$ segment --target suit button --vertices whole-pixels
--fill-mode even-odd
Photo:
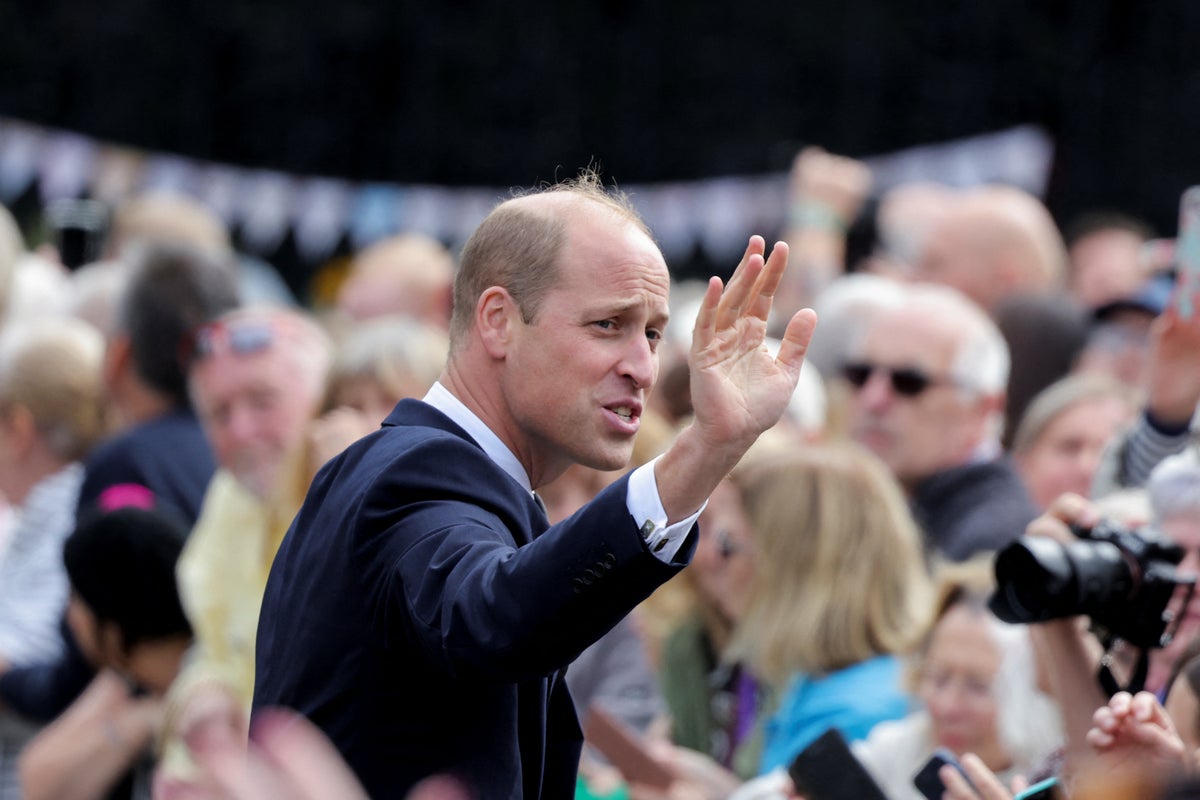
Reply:
[[[576,595],[581,594],[586,590],[586,585],[581,578],[575,578],[572,582],[573,586],[573,590]]]
[[[610,552],[604,555],[603,562],[608,570],[616,566],[617,560],[616,556]]]

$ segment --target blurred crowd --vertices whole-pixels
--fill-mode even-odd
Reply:
[[[780,321],[809,305],[820,321],[788,416],[758,442],[707,503],[694,562],[574,662],[566,674],[580,719],[614,717],[668,778],[653,781],[602,747],[584,749],[577,798],[765,798],[803,796],[786,769],[819,736],[835,728],[889,799],[920,798],[912,778],[939,747],[959,758],[964,772],[944,775],[947,797],[1009,798],[1027,783],[1054,776],[1070,797],[1181,796],[1200,765],[1200,605],[1182,579],[1200,574],[1200,454],[1192,431],[1200,395],[1200,299],[1181,288],[1179,253],[1136,218],[1102,209],[1061,230],[1038,199],[1016,188],[904,184],[876,198],[865,164],[808,148],[793,163],[786,231],[792,264],[775,302]],[[439,242],[409,234],[386,239],[357,252],[320,303],[299,303],[267,265],[238,253],[218,217],[189,197],[150,193],[108,209],[97,247],[79,264],[51,245],[30,250],[9,214],[0,218],[0,798],[355,797],[354,779],[315,732],[286,714],[249,719],[259,607],[271,562],[315,473],[348,444],[379,429],[400,399],[424,397],[445,364],[456,258]],[[1067,614],[1030,625],[1001,621],[991,608],[997,553],[1033,536],[1069,564],[1080,534],[1107,522],[1164,536],[1176,546],[1177,576],[1166,634],[1138,648],[1082,600]],[[686,351],[702,285],[676,285],[658,380],[635,445],[635,466],[659,455],[690,416]],[[618,476],[577,466],[540,491],[552,523],[567,517]],[[853,256],[847,235],[867,217],[875,233],[871,250]],[[466,798],[452,780],[417,790],[416,797]]]

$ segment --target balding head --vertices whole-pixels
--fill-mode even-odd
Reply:
[[[354,259],[349,273],[338,294],[337,306],[349,319],[357,321],[385,316],[407,316],[445,329],[449,322],[451,294],[455,271],[454,261],[448,250],[438,241],[418,234],[403,234],[379,241],[358,253]]]
[[[112,258],[123,257],[133,247],[149,244],[171,244],[191,247],[218,257],[227,257],[233,252],[229,234],[223,222],[210,208],[195,199],[175,193],[155,191],[137,195],[120,204],[114,212],[107,247],[107,255]]]
[[[1032,195],[1014,187],[990,186],[968,191],[933,229],[924,247],[915,276],[918,280],[944,284],[960,290],[991,313],[1003,299],[1016,295],[1052,291],[1061,287],[1065,276],[1066,252],[1060,233],[1046,208]]]
[[[454,289],[454,305],[451,329],[451,349],[458,349],[471,327],[476,303],[487,287],[498,286],[505,288],[518,304],[527,322],[535,318],[543,295],[556,281],[560,254],[567,240],[568,222],[582,208],[600,208],[629,223],[650,238],[650,232],[624,196],[607,192],[595,173],[586,173],[581,178],[508,200],[497,206],[482,222],[464,246]]]

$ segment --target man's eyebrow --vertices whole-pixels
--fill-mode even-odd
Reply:
[[[590,308],[585,311],[586,315],[592,318],[605,318],[624,315],[632,311],[639,309],[644,305],[641,301],[634,299],[627,301],[619,301],[598,307]],[[665,324],[669,317],[669,311],[663,311],[661,314],[655,311],[651,311],[651,320],[657,322],[661,319],[661,324]]]

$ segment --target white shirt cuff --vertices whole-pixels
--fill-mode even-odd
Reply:
[[[705,505],[688,518],[667,527],[667,516],[661,501],[654,472],[657,458],[631,472],[627,485],[627,508],[639,525],[641,534],[652,554],[665,563],[672,562],[690,531],[703,510]]]

